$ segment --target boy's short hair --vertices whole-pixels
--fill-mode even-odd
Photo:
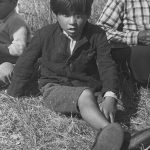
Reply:
[[[57,15],[60,14],[64,15],[77,14],[81,14],[85,15],[90,16],[91,12],[91,8],[92,6],[93,0],[51,0],[50,3],[51,8],[53,12]]]

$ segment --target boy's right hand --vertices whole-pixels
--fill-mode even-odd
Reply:
[[[100,109],[101,111],[104,115],[111,123],[114,122],[115,118],[115,114],[117,110],[117,104],[115,98],[108,96],[104,98],[106,99],[100,104]]]

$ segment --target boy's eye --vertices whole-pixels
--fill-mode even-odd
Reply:
[[[76,14],[78,15],[74,15],[74,17],[78,18],[82,18],[83,15],[79,14],[80,15]],[[69,17],[73,15],[65,14],[62,16],[67,17]]]

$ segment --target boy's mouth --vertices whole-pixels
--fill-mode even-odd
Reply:
[[[75,28],[70,28],[69,27],[68,32],[73,33],[77,32],[77,29]]]

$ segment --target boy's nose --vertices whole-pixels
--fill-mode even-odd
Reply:
[[[76,18],[74,16],[70,16],[70,24],[72,24],[76,23]]]

